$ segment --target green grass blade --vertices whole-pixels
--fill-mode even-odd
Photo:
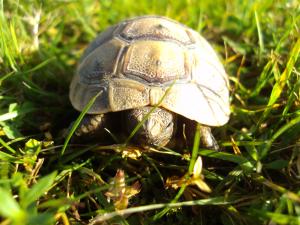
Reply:
[[[194,166],[198,156],[198,152],[200,144],[200,135],[201,137],[200,129],[201,131],[200,126],[201,126],[198,122],[197,124],[196,131],[195,133],[193,145],[192,154],[191,159],[189,163],[189,167],[188,170],[189,174],[192,174],[193,172]]]
[[[10,77],[11,76],[15,74],[15,71],[11,71],[13,72],[10,72],[6,74],[1,77],[0,78],[0,87],[2,85],[3,81]]]
[[[272,143],[281,135],[286,131],[296,125],[300,123],[300,115],[290,121],[286,124],[284,125],[275,132],[270,141],[270,145]]]
[[[258,217],[264,218],[265,221],[270,220],[272,221],[272,224],[280,224],[284,225],[287,224],[296,225],[300,223],[300,221],[299,216],[293,216],[281,213],[276,213],[270,212],[266,210],[258,210],[254,209],[253,208],[252,213]]]
[[[17,111],[12,111],[14,112],[10,112],[0,115],[0,122],[6,121],[12,119],[16,118],[18,115],[19,115]]]
[[[285,69],[274,86],[271,93],[267,106],[273,106],[274,104],[278,99],[283,91],[285,86],[288,81],[296,62],[297,62],[299,56],[300,50],[300,38],[298,38],[298,39],[290,53],[288,61]],[[272,109],[273,108],[267,108],[263,114],[259,124],[269,115]]]
[[[254,12],[255,16],[255,20],[257,29],[259,44],[259,60],[260,62],[264,51],[263,33],[262,35],[261,27],[258,15],[256,9]]]
[[[262,158],[266,156],[272,145],[278,137],[288,130],[292,128],[294,126],[300,123],[300,116],[297,116],[297,117],[293,119],[286,124],[281,127],[275,132],[271,138],[267,143],[261,154],[261,156]]]
[[[23,79],[22,83],[25,87],[36,94],[57,99],[57,94],[43,90],[42,88],[33,82],[27,77],[26,76],[22,76],[22,81]]]
[[[34,67],[24,72],[24,73],[28,74],[26,73],[31,73],[41,69],[56,59],[56,57],[53,57],[49,58],[40,63]]]
[[[291,90],[288,98],[284,109],[282,113],[282,117],[285,118],[287,115],[290,109],[291,109],[298,97],[296,93],[297,93],[298,90],[300,90],[300,78],[299,81],[298,79],[294,85],[293,84],[292,90]]]
[[[270,80],[270,76],[272,75],[271,71],[275,68],[272,68],[276,65],[275,64],[273,59],[270,59],[267,64],[264,66],[263,70],[260,75],[256,84],[256,86],[252,92],[251,91],[250,97],[254,97],[258,95],[268,82]]]
[[[203,149],[201,150],[199,150],[199,155],[209,157],[215,158],[223,160],[228,161],[239,164],[243,164],[249,162],[246,158],[240,155],[236,155],[224,152],[218,152],[213,150]]]
[[[32,203],[40,198],[46,192],[50,189],[54,182],[57,174],[58,173],[54,172],[42,178],[27,191],[23,197],[20,202],[22,206],[22,207],[26,208],[27,207]]]
[[[153,216],[153,219],[154,221],[159,219],[163,217],[171,208],[170,205],[172,206],[172,204],[176,204],[177,202],[184,192],[187,186],[186,184],[183,184],[180,188],[176,195],[169,204],[166,204],[164,209],[159,212]]]
[[[180,202],[176,203],[158,204],[153,204],[145,206],[134,207],[109,213],[105,213],[104,215],[100,215],[95,218],[90,224],[91,225],[97,224],[108,220],[114,217],[127,215],[139,212],[143,212],[147,211],[166,207],[171,208],[176,208],[186,206],[194,206],[199,205],[197,206],[206,205],[228,205],[234,203],[235,200],[231,198],[219,197],[212,197],[214,198],[203,199],[191,201]]]
[[[192,174],[193,172],[194,166],[198,156],[198,152],[200,144],[200,130],[201,125],[199,124],[197,124],[194,140],[192,152],[192,156],[189,163],[189,167],[188,170],[189,174]],[[184,193],[186,186],[184,183],[180,188],[173,200],[172,198],[171,204],[176,203],[182,195]],[[171,208],[167,207],[165,208],[154,216],[152,220],[156,220],[164,216],[170,209]]]
[[[5,153],[1,151],[0,152],[0,160],[7,161],[14,161],[17,159],[15,157],[9,154]]]
[[[133,137],[136,133],[143,125],[145,122],[158,106],[154,107],[144,116],[144,117],[141,121],[141,122],[136,125],[136,126],[132,131],[125,141],[125,146],[128,145],[128,144]]]
[[[0,187],[0,203],[1,201],[0,208],[0,215],[4,216],[2,217],[10,218],[16,220],[16,218],[19,218],[23,216],[24,214],[17,202],[10,193],[6,190]]]
[[[69,141],[70,141],[72,136],[76,130],[84,116],[89,110],[96,100],[98,96],[99,96],[103,93],[101,92],[99,92],[92,98],[91,99],[88,103],[83,109],[79,116],[75,121],[72,126],[64,143],[63,147],[61,151],[61,155],[63,155],[68,145]]]
[[[11,147],[2,139],[0,137],[0,144],[12,153],[16,153],[16,151]]]
[[[151,113],[153,113],[155,109],[159,107],[159,106],[163,101],[165,98],[169,93],[174,84],[175,84],[176,80],[175,80],[165,92],[164,94],[158,102],[157,105],[156,105],[153,107],[152,108],[144,117],[141,121],[141,122],[136,125],[136,127],[135,127],[127,138],[124,145],[126,146],[136,133],[141,127],[149,117]]]

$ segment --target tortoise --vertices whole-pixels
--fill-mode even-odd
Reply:
[[[90,108],[75,133],[78,136],[90,135],[104,128],[113,120],[122,120],[125,124],[122,129],[127,135],[142,121],[144,122],[135,135],[134,140],[137,144],[163,146],[168,144],[176,132],[179,115],[188,123],[192,124],[197,122],[201,124],[201,136],[205,146],[209,148],[217,148],[217,144],[211,132],[210,127],[223,125],[227,123],[230,114],[229,103],[229,83],[227,74],[213,49],[207,41],[195,31],[180,23],[168,18],[160,16],[140,16],[120,22],[116,25],[110,27],[99,35],[85,50],[79,62],[76,73],[71,83],[69,97],[74,108],[81,112],[94,96],[99,95]]]

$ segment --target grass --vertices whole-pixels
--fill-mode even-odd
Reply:
[[[104,224],[113,220],[125,224],[300,224],[300,160],[299,147],[300,125],[300,60],[300,38],[299,34],[300,16],[299,2],[295,0],[287,1],[256,0],[250,1],[207,1],[185,0],[180,1],[150,0],[52,1],[0,1],[0,224]],[[231,119],[227,125],[213,130],[222,149],[220,153],[198,147],[198,132],[192,149],[142,149],[132,146],[125,148],[120,144],[105,146],[97,144],[76,145],[65,142],[65,129],[80,115],[72,108],[68,98],[68,86],[82,51],[96,35],[107,27],[126,18],[146,14],[159,14],[175,19],[198,31],[210,41],[222,59],[231,82]],[[114,194],[121,188],[126,193],[121,199]],[[210,193],[202,190],[204,181],[211,189]],[[202,156],[203,170],[196,158]],[[125,172],[125,177],[116,172],[120,169]],[[198,171],[199,175],[192,177],[193,169]],[[115,205],[122,209],[116,212]]]

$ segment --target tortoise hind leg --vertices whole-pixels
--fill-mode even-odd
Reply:
[[[106,128],[110,130],[111,128],[109,118],[110,117],[106,114],[97,114],[95,115],[85,115],[83,119],[81,121],[75,132],[73,137],[73,141],[78,142],[95,141],[99,142],[104,142],[109,139],[109,137],[108,132],[104,129]],[[68,129],[70,130],[73,125],[73,122]]]
[[[211,131],[211,128],[206,126],[201,125],[200,128],[201,142],[203,146],[209,149],[215,150],[218,151],[220,149],[218,144]]]

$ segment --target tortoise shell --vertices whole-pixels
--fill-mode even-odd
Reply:
[[[81,111],[97,93],[102,92],[89,110],[88,114],[98,114],[126,110],[149,105],[162,107],[190,119],[209,126],[221,126],[228,121],[230,112],[229,103],[228,77],[215,52],[206,40],[195,31],[177,22],[164,17],[156,16],[143,16],[127,20],[109,28],[98,36],[86,49],[81,59],[75,75],[70,86],[70,99],[74,108]]]

